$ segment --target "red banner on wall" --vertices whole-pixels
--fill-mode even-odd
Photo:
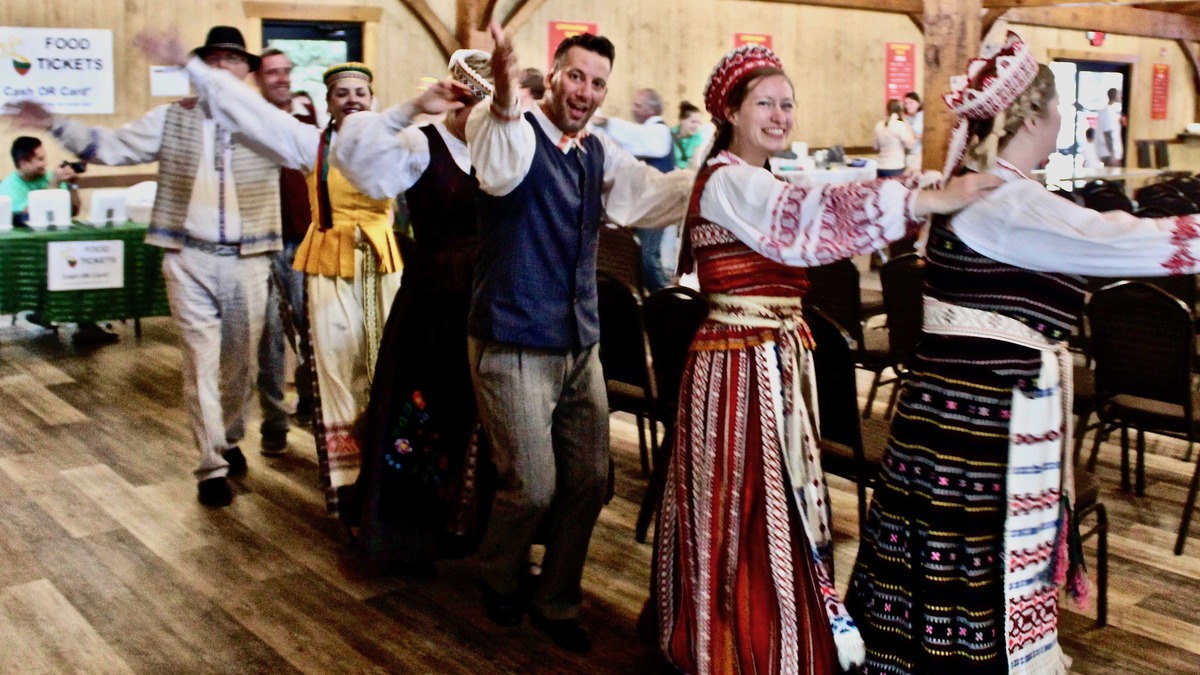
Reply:
[[[1169,64],[1153,63],[1152,80],[1151,107],[1151,120],[1166,120],[1168,116],[1170,75]]]
[[[916,61],[917,55],[915,43],[905,43],[887,42],[885,46],[885,87],[884,106],[890,99],[898,99],[902,100],[906,93],[916,90]]]
[[[761,45],[769,49],[773,49],[773,37],[771,34],[749,33],[739,33],[734,33],[734,48],[749,44],[756,45]]]
[[[586,22],[562,21],[549,21],[548,26],[548,62],[547,71],[553,67],[554,52],[561,42],[569,37],[586,33],[598,34],[598,24]]]

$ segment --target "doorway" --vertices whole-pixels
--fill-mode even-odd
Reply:
[[[350,22],[297,21],[262,19],[262,32],[264,48],[276,48],[286,53],[293,63],[292,82],[293,91],[304,91],[310,95],[316,108],[318,123],[323,127],[327,121],[326,90],[323,79],[324,71],[330,66],[349,61],[362,61],[363,51],[363,24]]]
[[[1125,119],[1127,119],[1131,77],[1131,63],[1072,59],[1055,59],[1049,66],[1054,74],[1063,121],[1057,142],[1057,150],[1051,157],[1047,169],[1062,174],[1071,174],[1084,167],[1086,138],[1088,129],[1096,129],[1101,111],[1108,105],[1107,91],[1115,88],[1120,94],[1122,127],[1120,134],[1120,144],[1123,150],[1128,149]],[[1124,165],[1130,163],[1128,152],[1122,151]]]

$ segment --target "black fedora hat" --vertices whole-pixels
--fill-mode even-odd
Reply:
[[[212,51],[222,49],[245,55],[252,73],[257,70],[261,62],[260,57],[246,50],[244,38],[238,28],[230,26],[215,26],[209,31],[204,45],[195,49],[192,53],[203,59]]]

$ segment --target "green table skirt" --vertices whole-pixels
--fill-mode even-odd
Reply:
[[[38,231],[20,228],[0,233],[0,314],[12,314],[28,310],[40,310],[45,320],[52,322],[88,322],[170,315],[161,268],[163,249],[143,244],[148,225],[128,223],[97,228],[82,225]],[[124,242],[124,288],[68,291],[47,291],[47,245],[50,241],[120,240]]]

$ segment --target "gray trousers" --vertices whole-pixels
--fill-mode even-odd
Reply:
[[[304,359],[305,351],[300,343],[308,339],[307,314],[305,299],[305,274],[291,267],[299,243],[286,243],[283,250],[271,256],[271,270],[265,315],[263,336],[258,352],[259,371],[257,384],[262,416],[261,430],[263,434],[285,432],[290,428],[289,411],[284,404],[286,389],[286,350],[288,334],[292,336],[296,358],[295,383],[300,400],[311,404],[313,395],[311,369]],[[286,302],[290,324],[285,322],[283,309]]]
[[[228,474],[228,465],[221,453],[239,443],[245,432],[245,419],[251,395],[256,353],[262,334],[270,256],[219,255],[194,248],[186,248],[164,254],[163,272],[172,315],[181,331],[183,360],[182,369],[185,402],[201,459],[194,473],[199,481]]]
[[[469,355],[481,419],[491,444],[499,475],[494,505],[479,553],[482,578],[494,591],[507,594],[516,590],[519,576],[526,568],[529,548],[540,526],[546,534],[546,550],[539,582],[532,599],[532,607],[550,620],[576,617],[582,600],[581,582],[591,535],[605,496],[609,463],[608,405],[597,345],[575,354],[497,344],[469,338]]]

